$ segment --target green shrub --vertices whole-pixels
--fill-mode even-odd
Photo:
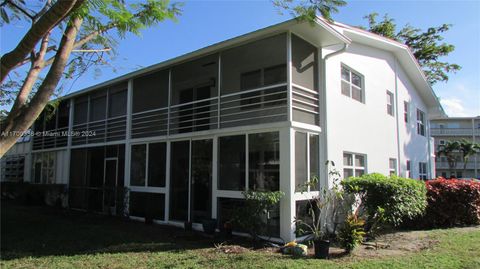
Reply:
[[[373,173],[364,175],[360,177],[351,177],[343,181],[342,184],[346,192],[360,195],[361,202],[367,214],[367,226],[370,231],[376,223],[389,224],[395,226],[400,225],[404,219],[411,219],[424,213],[426,206],[426,190],[425,183],[421,181],[393,176],[388,177],[377,173]]]

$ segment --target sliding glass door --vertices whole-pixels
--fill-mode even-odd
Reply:
[[[211,188],[212,174],[212,139],[205,139],[207,140],[179,141],[171,142],[170,175],[170,220],[175,221],[188,221],[200,223],[205,219],[209,219],[211,215],[212,192]]]

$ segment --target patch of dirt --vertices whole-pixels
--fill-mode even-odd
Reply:
[[[237,245],[217,245],[216,247],[216,251],[225,253],[226,254],[240,254],[251,251],[250,250],[250,249]]]
[[[350,256],[354,257],[371,258],[378,257],[399,256],[424,250],[433,248],[438,242],[438,241],[428,235],[428,233],[424,231],[411,231],[407,232],[397,232],[381,235],[373,241],[366,242],[356,248]],[[347,255],[343,249],[334,247],[330,249],[332,258],[339,258]]]

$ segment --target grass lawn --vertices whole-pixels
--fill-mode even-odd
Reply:
[[[246,251],[239,254],[225,253],[213,247],[213,239],[194,234],[184,232],[178,229],[156,225],[147,225],[138,222],[128,221],[102,216],[72,212],[61,212],[48,208],[19,206],[2,202],[1,217],[1,268],[176,268],[304,268],[308,267],[319,268],[407,268],[411,269],[420,268],[480,268],[480,228],[476,227],[436,230],[421,232],[425,239],[435,243],[419,250],[393,255],[355,255],[339,257],[329,260],[319,260],[307,258],[296,259],[276,253],[265,251]]]

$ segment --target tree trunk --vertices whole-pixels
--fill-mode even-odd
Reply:
[[[76,4],[77,0],[69,0],[67,1],[56,1],[54,5],[37,21],[32,26],[19,43],[13,50],[3,55],[0,60],[1,64],[0,71],[0,82],[3,82],[5,78],[12,69],[24,60],[24,59],[35,47],[42,38],[54,27],[71,13]]]
[[[17,140],[34,122],[43,110],[58,84],[61,78],[73,48],[78,31],[84,19],[77,17],[73,17],[65,30],[54,60],[51,67],[44,80],[40,86],[37,92],[28,105],[20,109],[19,113],[12,111],[9,113],[14,113],[19,116],[10,119],[4,124],[12,126],[8,133],[2,133],[0,137],[0,158],[14,145]]]

